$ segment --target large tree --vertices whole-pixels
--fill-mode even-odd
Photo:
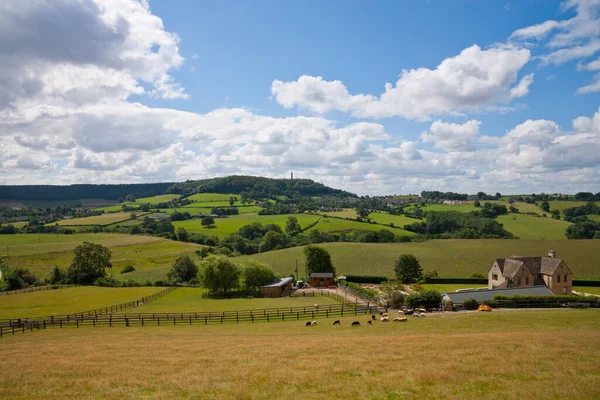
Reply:
[[[285,230],[288,235],[295,235],[301,232],[303,230],[302,229],[296,217],[294,216],[289,216],[286,223]]]
[[[402,254],[395,262],[394,270],[397,278],[399,280],[403,283],[413,283],[423,278],[423,274],[422,269],[418,259],[412,254]]]
[[[201,225],[205,227],[209,227],[215,224],[214,218],[210,216],[204,216],[201,221]]]
[[[211,293],[226,293],[233,289],[238,287],[239,283],[240,270],[230,259],[224,256],[210,255],[201,262],[199,268],[198,276],[204,287],[208,288]]]
[[[198,267],[189,255],[184,255],[177,258],[177,259],[172,266],[167,276],[170,281],[174,283],[187,282],[196,277],[199,271]]]
[[[257,291],[262,286],[277,281],[278,277],[270,266],[253,260],[249,260],[243,263],[241,277],[242,275],[242,284],[248,291]]]
[[[106,268],[113,268],[110,261],[111,255],[111,251],[107,248],[101,245],[88,242],[85,242],[81,245],[77,246],[74,250],[75,255],[71,264],[67,272],[68,279],[73,283],[84,284],[93,284],[96,279],[106,276]]]
[[[318,246],[313,245],[309,245],[304,248],[304,252],[306,259],[306,266],[308,270],[309,275],[314,272],[333,272],[335,276],[335,269],[332,263],[330,254],[325,248]]]

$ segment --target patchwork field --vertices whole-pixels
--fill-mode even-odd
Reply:
[[[397,227],[402,227],[407,224],[410,224],[417,221],[416,219],[409,218],[403,215],[393,215],[386,212],[371,212],[368,217],[368,218],[377,223],[384,225],[388,225],[392,223]],[[341,218],[349,218],[353,219],[357,218],[356,209],[345,209],[341,211],[332,212],[328,212],[322,213],[327,216],[331,216]]]
[[[159,292],[163,288],[151,287],[112,288],[89,286],[87,287],[75,287],[14,295],[0,296],[0,319],[11,318],[48,316],[86,311],[132,301]]]
[[[55,264],[64,269],[69,266],[73,257],[73,249],[85,241],[101,244],[109,248],[112,252],[113,274],[117,277],[124,277],[118,273],[124,266],[132,265],[138,270],[152,269],[158,267],[168,267],[180,254],[190,254],[202,247],[195,244],[178,242],[156,237],[136,235],[104,234],[42,235],[32,234],[0,235],[0,254],[11,267],[23,267],[28,268],[42,278],[48,274]]]
[[[176,194],[163,194],[165,195],[161,195],[150,197],[136,199],[135,203],[142,204],[149,204],[154,205],[159,203],[168,202],[174,199],[176,199],[180,197],[180,195]]]
[[[421,242],[380,244],[360,243],[325,243],[320,245],[329,250],[338,274],[371,275],[393,276],[393,266],[396,259],[403,253],[413,253],[419,260],[424,270],[437,270],[440,276],[455,277],[465,277],[475,272],[486,274],[494,259],[519,255],[524,256],[546,255],[549,249],[555,250],[558,257],[565,260],[577,279],[600,279],[600,247],[597,240],[529,240],[525,239],[515,240],[491,240],[436,240]],[[248,256],[271,265],[279,274],[287,275],[293,272],[297,261],[302,275],[304,275],[304,258],[302,246]]]
[[[56,224],[62,226],[105,226],[124,221],[131,219],[131,212],[120,212],[118,213],[108,213],[100,215],[81,218],[75,218],[62,220],[54,223],[48,224],[46,225],[52,225]],[[137,216],[141,218],[143,217],[144,213],[136,213]]]
[[[403,324],[377,324],[351,328],[350,324],[357,317],[343,317],[341,326],[331,326],[331,320],[321,320],[316,327],[306,328],[303,321],[252,324],[82,328],[53,329],[3,338],[3,361],[0,365],[0,398],[44,398],[200,398],[223,399],[295,398],[320,399],[441,399],[552,399],[556,398],[597,399],[600,388],[600,310],[537,310],[533,311],[495,311],[491,313],[453,313],[410,320]],[[497,352],[490,351],[490,343],[503,343],[509,338],[516,345],[504,346],[500,363]],[[326,355],[318,356],[314,350],[326,347]],[[43,362],[34,362],[23,354],[32,354]]]
[[[158,313],[175,312],[203,312],[259,309],[304,306],[335,304],[340,303],[336,300],[327,296],[307,297],[256,298],[249,299],[245,298],[235,299],[203,299],[202,294],[207,290],[200,288],[177,288],[176,290],[158,299],[129,311],[125,311],[122,313],[139,313],[154,312]]]
[[[201,213],[206,214],[210,214],[214,207],[224,207],[229,208],[229,203],[225,206],[211,205],[213,206],[201,206],[197,204],[201,204],[204,205],[208,203],[194,203],[191,205],[179,208],[162,209],[160,211],[168,214],[172,214],[177,211],[178,212],[188,212],[193,216],[197,215]],[[239,214],[258,213],[262,208],[255,206],[239,206],[237,207]]]
[[[315,226],[308,230],[318,230],[326,232],[335,232],[339,233],[344,232],[349,232],[355,230],[370,230],[377,231],[383,229],[389,230],[400,236],[404,235],[409,236],[414,235],[414,233],[398,228],[392,228],[387,226],[383,226],[379,224],[371,224],[364,222],[360,222],[336,218],[332,218],[322,217]]]
[[[508,215],[502,215],[497,217],[497,221],[504,225],[504,229],[512,233],[522,239],[561,239],[565,238],[565,230],[572,224],[562,220],[558,220],[548,217],[538,217],[529,215],[515,214]]]

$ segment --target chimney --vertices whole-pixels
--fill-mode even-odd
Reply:
[[[548,255],[548,257],[555,258],[555,251],[553,250],[549,250]]]

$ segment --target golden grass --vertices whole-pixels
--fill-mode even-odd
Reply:
[[[0,398],[141,398],[257,399],[284,398],[326,399],[541,399],[556,398],[597,399],[600,392],[599,310],[541,310],[452,314],[411,320],[402,324],[391,323],[351,328],[348,324],[357,317],[342,318],[342,326],[331,327],[332,320],[321,320],[316,327],[306,328],[302,322],[246,324],[112,328],[66,328],[35,332],[2,339],[3,361],[0,365]]]

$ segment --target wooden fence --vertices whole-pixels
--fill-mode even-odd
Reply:
[[[10,326],[0,326],[0,337],[54,327],[81,327],[88,326],[97,327],[161,325],[183,325],[202,324],[207,325],[211,324],[269,322],[297,320],[313,320],[319,318],[327,318],[331,317],[369,314],[377,309],[366,303],[353,303],[351,304],[335,304],[316,306],[306,306],[235,311],[211,312],[154,313],[100,314],[93,315],[79,314],[74,319],[71,314],[65,318],[49,317],[27,320],[22,320],[20,324],[14,324]]]
[[[348,286],[343,285],[339,284],[339,288],[344,291],[358,298],[361,298],[371,303],[375,304],[379,304],[382,300],[380,298],[367,295]]]
[[[39,286],[16,290],[0,292],[0,296],[7,295],[11,295],[27,293],[34,292],[52,290],[67,288],[77,286],[75,285],[48,285],[46,286]]]

